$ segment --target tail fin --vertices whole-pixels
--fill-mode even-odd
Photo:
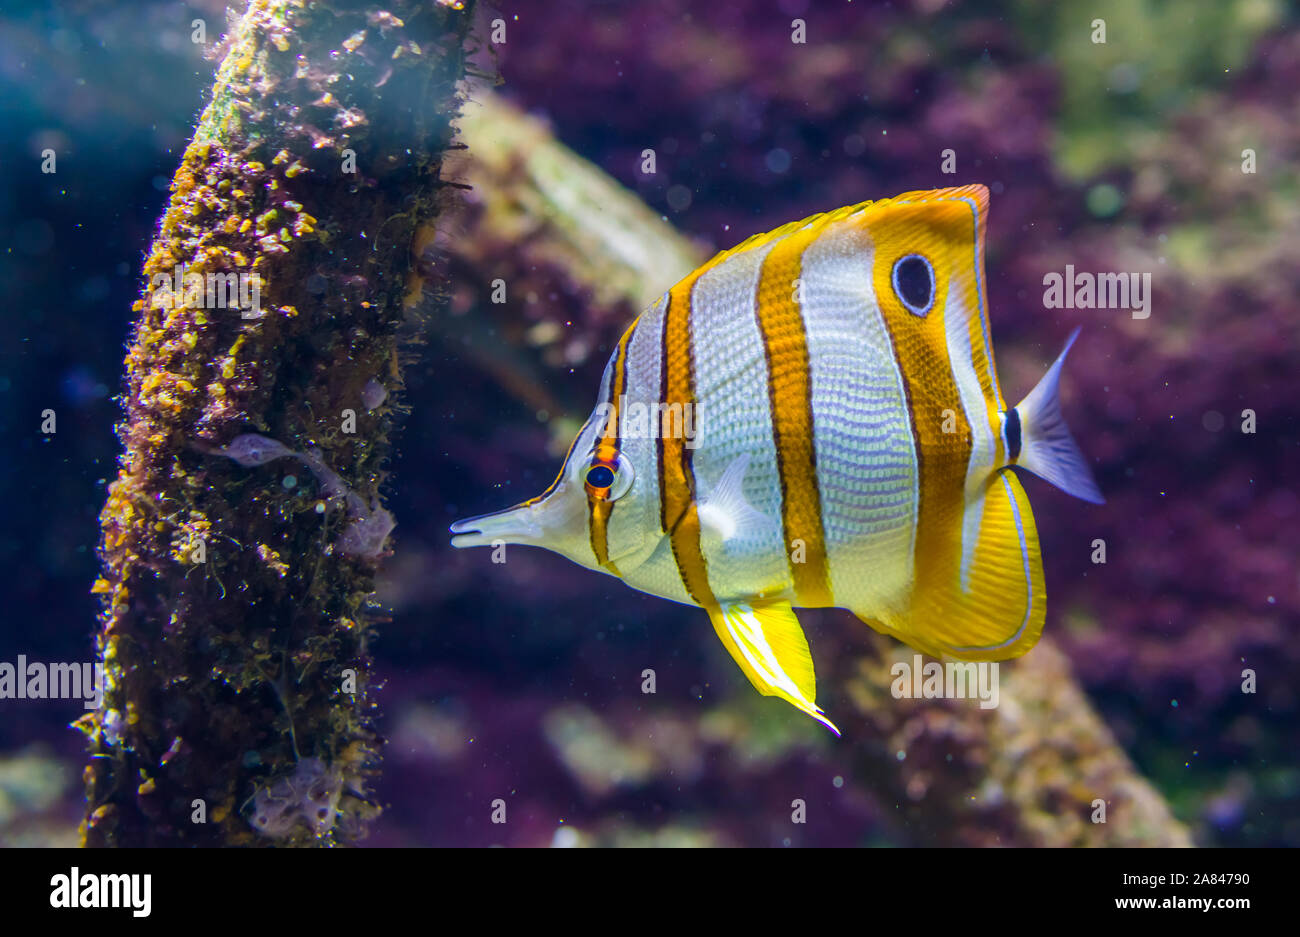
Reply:
[[[1016,464],[1037,475],[1069,494],[1096,504],[1104,503],[1104,499],[1097,486],[1087,462],[1071,435],[1060,410],[1058,393],[1060,373],[1066,357],[1081,330],[1076,327],[1069,337],[1063,351],[1034,388],[1015,409],[1021,432],[1021,448]]]

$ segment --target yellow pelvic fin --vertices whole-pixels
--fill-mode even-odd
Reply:
[[[813,663],[805,635],[789,602],[724,603],[716,610],[710,610],[710,616],[717,635],[756,689],[763,695],[780,697],[823,724],[838,736],[840,732],[815,703],[816,682]]]
[[[893,621],[888,631],[915,648],[937,657],[945,654],[958,659],[977,661],[1006,660],[1024,655],[1039,641],[1045,618],[1045,590],[1038,536],[1028,499],[1015,474],[1008,468],[992,474],[981,495],[968,502],[966,512],[975,512],[980,519],[972,542],[962,544],[962,524],[954,524],[952,550],[967,551],[968,575],[963,577],[959,564],[935,564],[943,573],[931,576],[919,568],[911,609],[905,621]],[[932,558],[921,557],[919,563],[933,562]]]

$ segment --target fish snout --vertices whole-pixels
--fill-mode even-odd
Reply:
[[[494,545],[499,543],[537,545],[560,550],[570,535],[584,536],[585,518],[580,505],[575,505],[567,495],[567,485],[562,485],[548,496],[504,510],[460,520],[451,525],[450,532],[454,535],[450,545],[459,548]]]
[[[499,541],[509,543],[532,543],[542,536],[543,529],[532,515],[531,506],[520,505],[509,509],[460,520],[449,526],[452,535],[451,546],[459,548],[489,546]]]

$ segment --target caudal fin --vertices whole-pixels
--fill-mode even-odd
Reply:
[[[1102,504],[1105,500],[1096,484],[1086,460],[1071,435],[1061,412],[1059,402],[1059,379],[1063,364],[1080,331],[1077,326],[1069,337],[1063,351],[1033,389],[1014,410],[1019,421],[1021,444],[1016,464],[1039,476],[1067,493],[1095,504]]]

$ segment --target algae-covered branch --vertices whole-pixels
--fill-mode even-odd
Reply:
[[[91,744],[84,840],[89,845],[343,843],[359,834],[375,808],[366,792],[378,755],[368,643],[375,569],[394,525],[380,497],[402,383],[399,353],[422,278],[417,230],[438,223],[447,190],[440,177],[451,141],[473,3],[398,0],[385,4],[324,0],[253,0],[228,37],[212,96],[174,178],[171,200],[144,268],[144,288],[127,359],[120,469],[102,513],[102,575],[93,588],[105,601],[98,641],[108,676],[103,708],[81,721]]]

